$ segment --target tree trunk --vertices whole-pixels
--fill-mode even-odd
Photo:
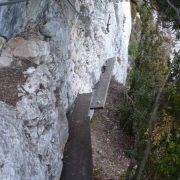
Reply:
[[[172,9],[174,9],[175,13],[176,11],[178,23],[180,24],[180,12],[179,8],[175,8],[177,7],[169,0],[167,0],[167,2]]]
[[[163,82],[161,87],[160,88],[158,93],[156,99],[154,106],[154,108],[151,114],[151,116],[149,122],[148,135],[148,139],[146,144],[146,148],[144,152],[144,156],[140,164],[139,168],[137,168],[137,173],[136,171],[137,176],[135,178],[136,180],[140,180],[143,173],[144,168],[146,163],[149,156],[149,154],[151,150],[151,141],[153,129],[153,125],[156,120],[156,116],[159,106],[160,97],[161,97],[163,90],[168,79],[170,74],[170,70],[169,72],[166,76]]]

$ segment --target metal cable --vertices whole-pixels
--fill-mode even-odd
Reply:
[[[25,3],[28,4],[28,0],[15,0],[7,2],[2,2],[1,1],[0,6],[4,6],[11,5],[23,2],[27,2]]]

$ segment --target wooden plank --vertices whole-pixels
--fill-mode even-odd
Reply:
[[[92,180],[92,173],[93,169],[92,156],[91,139],[90,130],[90,121],[88,115],[90,104],[91,97],[91,93],[87,93],[89,94],[84,94],[78,95],[72,114],[68,115],[69,129],[69,138],[65,148],[65,151],[63,161],[63,168],[61,178],[61,180]]]
[[[101,73],[100,81],[96,84],[95,91],[93,93],[90,108],[93,109],[99,109],[104,108],[106,100],[109,87],[109,86],[111,79],[114,66],[115,60],[115,58],[112,58],[108,59],[102,69],[102,75]]]

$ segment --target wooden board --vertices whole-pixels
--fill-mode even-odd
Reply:
[[[114,66],[115,60],[115,58],[112,58],[108,59],[102,69],[102,73],[100,79],[100,80],[96,85],[95,89],[93,93],[90,108],[93,109],[99,109],[104,108],[106,100],[109,87],[109,86],[111,79]]]
[[[91,93],[87,94],[82,94],[77,97],[73,111],[68,117],[69,127],[69,138],[65,148],[65,151],[63,161],[63,168],[61,178],[61,180],[92,180],[92,173],[93,169],[92,156],[91,139],[90,130],[90,121],[88,117],[89,107],[90,107]]]

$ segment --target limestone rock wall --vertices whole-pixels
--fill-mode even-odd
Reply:
[[[0,115],[0,179],[5,180],[30,180],[59,179],[61,174],[63,153],[64,147],[68,137],[68,126],[66,117],[66,113],[73,103],[78,93],[90,92],[99,79],[102,66],[107,58],[117,56],[117,60],[114,70],[115,79],[121,83],[125,83],[128,65],[128,45],[131,28],[131,24],[130,3],[126,1],[123,2],[116,0],[111,1],[107,0],[75,0],[71,3],[67,0],[30,0],[28,6],[24,3],[18,4],[12,6],[0,7]]]

